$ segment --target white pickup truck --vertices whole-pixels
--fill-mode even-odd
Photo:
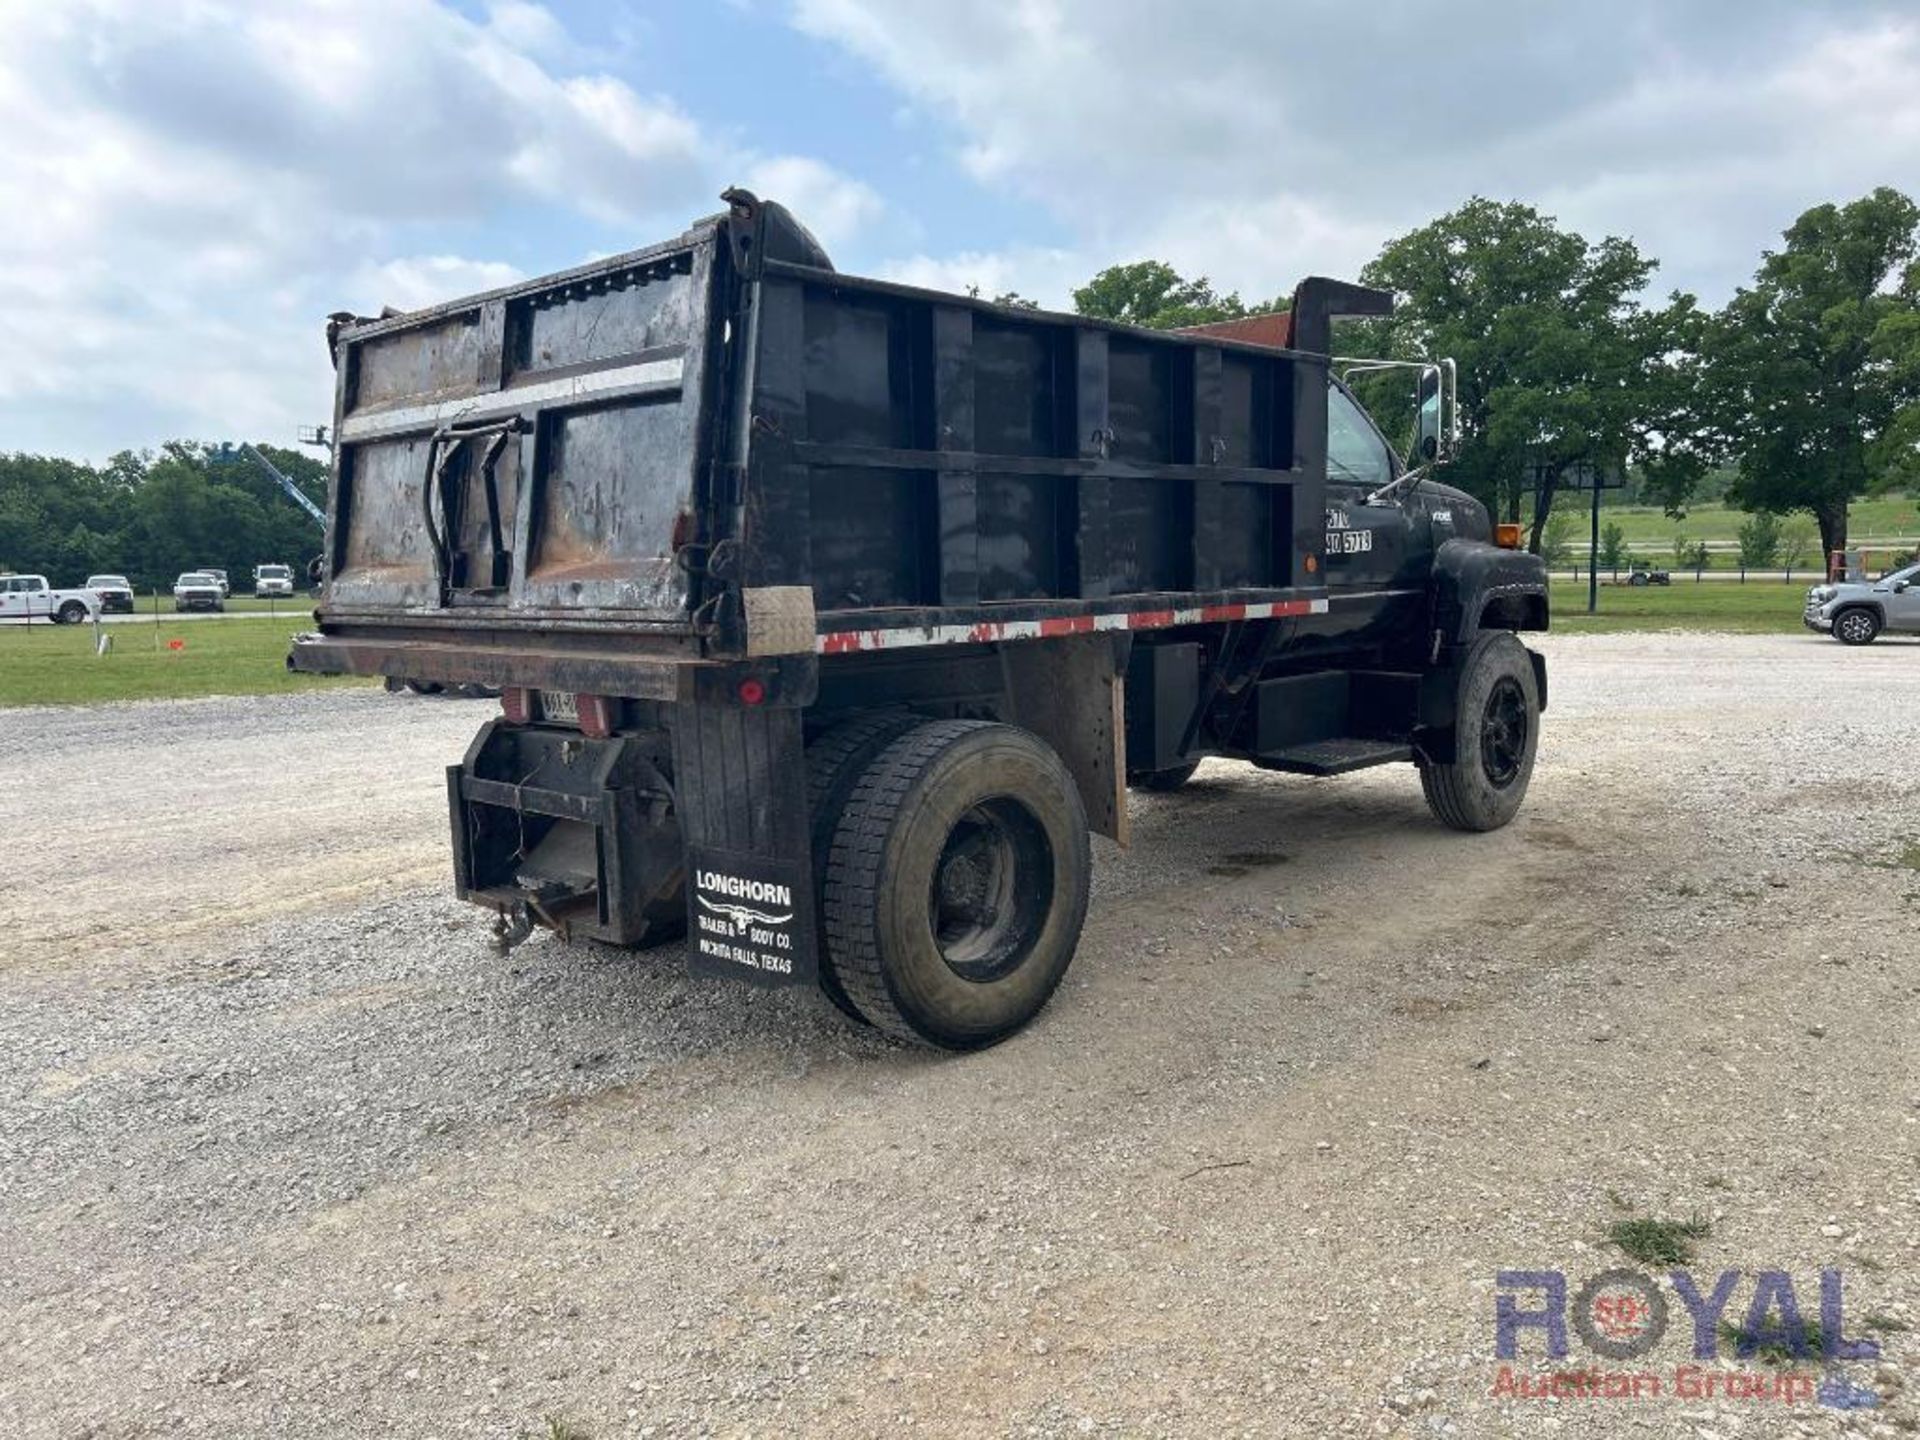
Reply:
[[[94,592],[83,589],[54,589],[44,575],[0,575],[0,620],[31,620],[46,619],[56,623],[80,623],[91,619],[100,610],[101,600]]]

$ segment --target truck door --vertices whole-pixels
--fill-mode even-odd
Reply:
[[[1417,584],[1402,573],[1416,567],[1417,558],[1409,554],[1410,525],[1416,517],[1424,524],[1424,513],[1415,516],[1399,503],[1366,506],[1365,497],[1394,479],[1398,469],[1389,446],[1363,410],[1339,384],[1330,382],[1324,567],[1327,584],[1335,590],[1373,590],[1395,588],[1398,583]]]
[[[1884,599],[1888,630],[1908,632],[1920,631],[1920,567],[1911,567],[1890,577],[1886,585],[1887,592]]]
[[[31,618],[49,615],[49,586],[43,576],[20,577],[17,582],[21,588],[22,612]]]
[[[22,617],[26,614],[25,606],[24,577],[8,577],[0,581],[0,618],[11,619]]]

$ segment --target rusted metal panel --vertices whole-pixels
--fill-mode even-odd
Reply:
[[[402,621],[453,611],[567,618],[592,613],[635,623],[688,625],[689,576],[673,555],[694,510],[711,427],[704,411],[717,345],[714,289],[718,223],[712,222],[667,245],[437,309],[344,328],[336,336],[340,396],[329,582],[321,616],[378,613]]]

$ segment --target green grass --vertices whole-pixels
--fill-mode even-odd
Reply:
[[[1621,631],[1686,630],[1749,633],[1806,633],[1801,621],[1807,587],[1796,583],[1708,581],[1697,583],[1676,574],[1672,586],[1639,588],[1604,583],[1599,587],[1597,615],[1586,614],[1587,587],[1584,581],[1577,584],[1556,578],[1551,585],[1551,624],[1554,631],[1577,633],[1608,633]]]
[[[1684,1221],[1639,1218],[1614,1221],[1606,1227],[1607,1238],[1630,1257],[1650,1266],[1666,1266],[1686,1264],[1693,1258],[1693,1242],[1707,1237],[1711,1230],[1710,1222],[1697,1216]]]
[[[0,706],[89,704],[123,700],[245,694],[277,694],[357,682],[290,674],[284,664],[291,635],[312,625],[305,615],[283,621],[211,619],[176,622],[169,612],[158,624],[115,624],[101,627],[113,639],[111,653],[96,657],[91,626],[0,626]],[[179,650],[169,648],[169,641],[180,641]]]
[[[1768,1364],[1783,1365],[1816,1361],[1823,1355],[1824,1331],[1820,1320],[1802,1320],[1800,1328],[1804,1351],[1796,1356],[1791,1345],[1781,1338],[1772,1338],[1753,1346],[1751,1357]],[[1718,1328],[1722,1342],[1733,1348],[1737,1356],[1746,1357],[1743,1348],[1756,1337],[1744,1325],[1722,1320]]]
[[[1673,520],[1658,506],[1616,506],[1603,503],[1601,522],[1618,524],[1635,552],[1670,559],[1673,541],[1682,533],[1691,541],[1736,541],[1740,525],[1749,518],[1747,512],[1712,503],[1691,507],[1685,519]],[[1849,506],[1849,543],[1870,548],[1876,540],[1920,538],[1920,498],[1910,495],[1896,495],[1855,501]],[[1554,507],[1584,502],[1585,496],[1565,496]],[[1806,562],[1818,567],[1818,555],[1809,555]],[[1576,511],[1584,518],[1584,505]]]

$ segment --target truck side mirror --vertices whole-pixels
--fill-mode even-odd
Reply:
[[[1419,379],[1416,454],[1419,461],[1428,462],[1436,460],[1440,454],[1443,420],[1441,373],[1437,366],[1422,368]]]

